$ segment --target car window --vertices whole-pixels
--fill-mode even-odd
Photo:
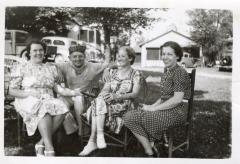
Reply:
[[[71,46],[76,46],[77,44],[77,42],[73,41],[71,41]]]
[[[5,32],[5,40],[11,40],[12,39],[11,34],[10,32]]]
[[[53,42],[49,39],[44,39],[41,41],[47,45],[49,45]]]
[[[28,35],[27,33],[17,32],[16,33],[16,43],[25,43],[27,41]]]
[[[53,43],[55,45],[63,45],[64,47],[65,43],[63,41],[59,40],[54,40]]]

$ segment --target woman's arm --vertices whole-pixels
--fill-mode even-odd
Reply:
[[[78,96],[82,95],[80,91],[77,89],[73,90],[68,88],[64,88],[60,85],[58,84],[54,86],[54,91],[58,94],[62,96],[69,96],[73,97],[74,96]]]
[[[169,109],[176,107],[178,104],[182,102],[184,96],[184,92],[174,92],[174,96],[170,98],[164,102],[162,103],[158,103],[158,104],[156,103],[152,105],[145,105],[143,106],[143,110],[150,111],[155,111]]]
[[[140,92],[141,86],[141,79],[139,78],[142,78],[138,75],[133,82],[133,88],[131,93],[128,93],[120,95],[119,94],[111,93],[107,94],[105,98],[106,98],[106,101],[109,101],[116,100],[116,101],[128,99],[136,98]]]
[[[100,96],[101,96],[105,97],[107,93],[108,94],[110,91],[110,82],[106,82],[103,87],[99,95]]]
[[[114,101],[115,99],[118,100],[122,100],[127,99],[136,98],[140,92],[141,86],[140,82],[134,82],[133,88],[131,93],[127,93],[122,95],[118,95],[114,94],[115,98],[113,96]]]
[[[11,88],[9,88],[9,95],[13,96],[17,98],[28,98],[26,97],[31,96],[39,98],[41,95],[36,91],[27,91],[19,89]]]

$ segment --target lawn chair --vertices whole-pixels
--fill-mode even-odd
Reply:
[[[11,79],[10,75],[12,67],[15,65],[21,64],[22,63],[26,61],[18,57],[10,55],[5,55],[4,58],[4,111],[7,112],[7,110],[13,110],[14,108],[13,104],[14,98],[13,97],[9,95],[9,84]],[[23,122],[20,120],[22,120],[19,114],[17,113],[16,117],[10,118],[4,118],[4,121],[8,121],[10,120],[17,119],[17,138],[19,148],[21,145],[21,130],[24,130]],[[9,111],[10,114],[13,111]]]
[[[133,138],[133,136],[130,130],[123,125],[123,126],[119,134],[116,134],[114,133],[110,130],[106,129],[104,130],[104,134],[106,138],[107,145],[110,146],[118,147],[123,148],[123,152],[125,155],[127,148],[127,147],[132,140]],[[137,104],[139,102],[144,103],[146,99],[147,95],[147,89],[148,91],[147,84],[145,76],[141,81],[142,82],[141,86],[140,96],[135,100]],[[90,135],[88,134],[83,136],[82,135],[81,142],[87,142],[89,138]],[[91,126],[87,121],[85,117],[83,115],[83,123],[91,128]],[[88,96],[92,98],[92,99],[97,97],[98,96],[93,96],[85,94]],[[84,132],[84,128],[83,126],[83,130]]]
[[[164,145],[168,150],[168,157],[171,158],[174,151],[178,150],[183,151],[182,147],[186,146],[185,147],[185,151],[189,150],[190,138],[192,122],[192,117],[193,103],[194,93],[195,79],[196,69],[192,69],[191,73],[189,73],[189,74],[191,81],[191,93],[190,98],[186,100],[188,104],[188,111],[187,120],[185,124],[176,127],[172,127],[170,128],[166,131],[164,131],[163,135]],[[176,145],[173,144],[174,136],[174,131],[180,127],[186,128],[185,129],[185,138],[184,142],[182,142]],[[160,155],[158,149],[157,150],[155,146],[154,148],[158,153],[157,152],[159,158]],[[157,141],[158,143],[158,144],[162,142]],[[158,147],[158,145],[156,146]]]

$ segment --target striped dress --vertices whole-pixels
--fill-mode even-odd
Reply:
[[[161,139],[162,133],[163,131],[168,129],[169,127],[173,127],[186,122],[187,112],[186,108],[184,103],[179,103],[176,107],[169,109],[162,110],[156,111],[144,111],[140,109],[138,110],[133,110],[126,113],[123,118],[125,126],[129,128],[132,132],[138,134],[147,138],[151,141],[153,141],[156,139]],[[174,96],[174,92],[184,92],[184,98],[188,99],[190,97],[191,87],[190,78],[188,74],[185,69],[177,65],[170,69],[166,70],[161,80],[160,87],[160,91],[161,95],[160,96],[163,101],[165,101]]]

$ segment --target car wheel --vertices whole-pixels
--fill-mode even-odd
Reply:
[[[54,62],[57,63],[63,63],[65,61],[63,55],[61,54],[57,54],[55,57]]]

